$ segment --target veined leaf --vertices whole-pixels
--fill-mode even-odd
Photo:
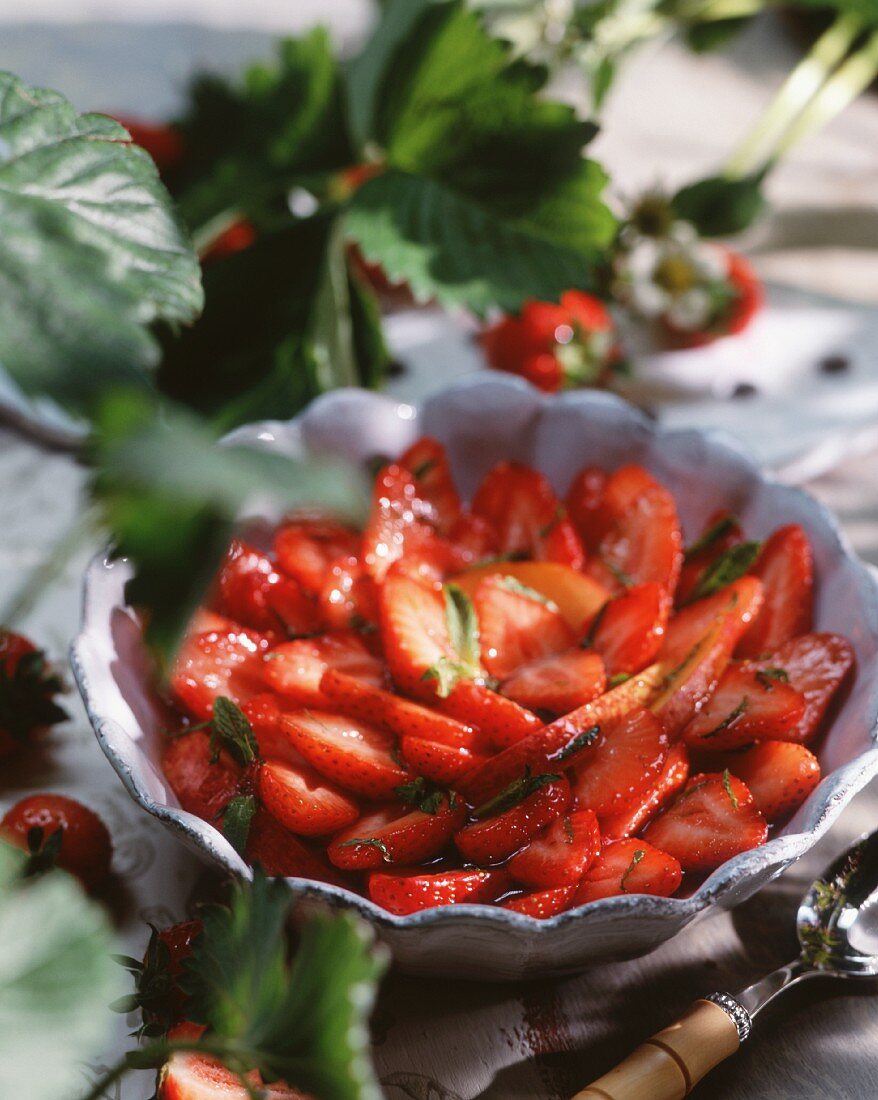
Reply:
[[[156,366],[160,350],[147,326],[158,321],[184,325],[194,320],[202,306],[199,266],[149,155],[132,145],[124,128],[104,115],[78,115],[70,103],[57,92],[29,87],[10,74],[0,73],[0,362],[26,392],[48,394],[74,408],[88,411],[96,395],[112,382],[137,383],[144,369]]]

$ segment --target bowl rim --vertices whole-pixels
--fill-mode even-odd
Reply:
[[[543,920],[490,904],[464,904],[434,907],[401,917],[388,912],[368,898],[347,888],[296,877],[286,878],[296,896],[321,901],[335,908],[353,909],[380,928],[399,930],[467,921],[546,937],[573,923],[603,922],[609,914],[635,913],[640,917],[672,919],[679,927],[723,902],[745,872],[770,866],[772,879],[784,871],[824,835],[850,799],[878,774],[878,687],[870,699],[872,747],[824,776],[810,798],[823,791],[801,831],[772,837],[757,848],[741,853],[719,865],[687,898],[634,894],[598,899]],[[298,427],[317,414],[324,418],[335,406],[355,400],[382,406],[410,421],[434,401],[481,389],[524,393],[543,409],[551,403],[587,410],[615,409],[648,435],[654,447],[664,439],[695,438],[727,454],[757,482],[803,498],[834,541],[840,557],[857,572],[859,586],[878,605],[878,570],[858,557],[833,513],[804,489],[784,483],[762,470],[734,437],[716,429],[666,429],[624,399],[604,392],[583,390],[550,396],[536,393],[524,380],[506,376],[475,374],[450,384],[415,407],[383,394],[350,388],[331,391],[318,397],[290,421],[259,421],[237,428],[220,441],[253,444]],[[69,649],[72,672],[100,747],[134,801],[184,840],[230,872],[250,879],[252,870],[213,825],[181,809],[154,801],[115,746],[119,724],[101,714],[87,668],[92,631],[101,629],[94,598],[99,585],[107,585],[110,572],[128,568],[126,558],[112,562],[107,547],[92,558],[83,577],[81,626]]]

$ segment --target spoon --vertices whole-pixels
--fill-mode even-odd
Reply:
[[[749,1036],[753,1021],[765,1007],[792,986],[814,978],[856,979],[878,977],[878,831],[857,841],[814,882],[802,900],[797,915],[797,933],[800,946],[799,957],[736,994],[713,993],[697,1001],[679,1021],[650,1038],[612,1070],[576,1094],[573,1100],[682,1100],[705,1074],[736,1051]]]

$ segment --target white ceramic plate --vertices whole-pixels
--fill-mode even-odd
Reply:
[[[234,437],[290,453],[336,453],[360,462],[378,453],[395,455],[420,433],[434,434],[446,444],[460,490],[469,497],[486,470],[503,457],[533,463],[563,492],[573,472],[586,463],[642,462],[674,492],[690,537],[717,506],[733,508],[753,537],[763,536],[781,523],[800,522],[808,531],[814,548],[817,579],[815,628],[848,634],[857,652],[859,675],[819,752],[825,778],[789,823],[763,847],[736,857],[717,869],[690,897],[660,898],[641,896],[608,898],[544,921],[494,907],[473,905],[439,908],[404,917],[392,916],[362,897],[340,888],[291,878],[291,886],[306,907],[316,902],[359,912],[377,928],[402,966],[411,971],[485,979],[504,979],[569,972],[595,962],[634,957],[652,950],[701,915],[742,902],[808,850],[830,825],[850,797],[878,772],[878,585],[875,574],[856,559],[827,510],[803,492],[769,481],[733,443],[709,432],[665,432],[617,397],[587,392],[547,399],[519,380],[481,373],[430,398],[422,410],[359,390],[339,390],[320,399],[295,421],[247,426]],[[123,600],[128,565],[98,558],[86,576],[83,625],[72,651],[73,672],[101,746],[133,798],[186,842],[236,875],[251,872],[215,827],[181,810],[160,770],[161,726],[154,700],[151,673],[135,618]]]

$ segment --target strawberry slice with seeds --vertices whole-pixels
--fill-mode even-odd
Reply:
[[[366,635],[376,633],[378,629],[378,595],[375,583],[358,558],[353,555],[336,559],[329,564],[317,595],[317,601],[321,618],[331,630],[354,630]]]
[[[429,503],[435,515],[436,527],[444,535],[450,535],[462,512],[460,497],[455,486],[445,448],[435,438],[421,437],[399,458],[399,464],[410,472],[413,477],[418,497]]]
[[[490,523],[482,517],[463,512],[458,518],[447,536],[451,552],[454,570],[465,569],[485,560],[496,558],[498,554],[496,535]]]
[[[442,786],[455,787],[462,778],[485,762],[489,757],[461,745],[454,745],[427,740],[416,736],[402,736],[400,744],[401,755],[414,775],[422,776]]]
[[[361,537],[354,531],[330,519],[305,517],[288,521],[279,528],[274,538],[274,551],[280,567],[289,576],[295,579],[307,593],[315,595],[321,590],[331,563],[340,558],[357,555],[360,549]]]
[[[500,903],[501,907],[539,919],[546,919],[555,916],[571,907],[577,891],[576,884],[552,888],[511,898]]]
[[[570,788],[567,780],[558,774],[531,775],[526,773],[492,799],[474,810],[475,822],[465,826],[455,835],[455,842],[464,860],[480,865],[492,865],[502,862],[532,840],[551,822],[566,812],[570,802]]]
[[[246,853],[247,861],[253,866],[260,866],[268,875],[306,879],[341,886],[346,885],[338,873],[289,832],[263,807],[258,807],[251,823],[247,840]]]
[[[758,616],[738,646],[738,656],[759,657],[774,650],[794,637],[811,630],[813,595],[813,555],[807,535],[799,525],[789,525],[776,530],[764,544],[752,571],[762,582],[765,590],[765,601]]]
[[[655,665],[592,701],[530,734],[501,752],[471,774],[461,785],[462,791],[473,804],[489,799],[522,775],[528,767],[534,774],[568,768],[577,762],[595,742],[603,724],[609,723],[644,705],[662,681],[662,667]]]
[[[603,586],[583,573],[558,562],[514,561],[503,561],[483,564],[469,569],[453,578],[453,582],[471,597],[485,577],[498,574],[512,577],[527,587],[540,593],[558,608],[567,623],[576,634],[580,635],[594,616],[605,604],[610,594]]]
[[[171,1056],[160,1072],[157,1094],[158,1100],[246,1100],[254,1094],[243,1085],[239,1076],[213,1057],[193,1052],[178,1052]],[[305,1094],[280,1082],[264,1085],[258,1072],[253,1071],[244,1075],[252,1089],[266,1100],[310,1100]]]
[[[691,747],[718,750],[741,747],[757,739],[768,738],[782,739],[787,731],[795,731],[804,717],[805,709],[804,697],[789,685],[786,674],[775,670],[765,670],[733,661],[726,670],[713,694],[684,730],[683,738]]]
[[[320,689],[334,711],[385,728],[399,736],[407,735],[455,747],[472,748],[476,742],[477,730],[472,726],[422,705],[381,689],[334,669],[328,669],[321,680]]]
[[[604,725],[595,743],[584,756],[583,763],[576,768],[572,783],[577,805],[602,815],[615,813],[636,803],[658,779],[669,748],[668,739],[658,719],[647,710],[637,709],[619,720]]]
[[[786,643],[777,650],[760,666],[763,674],[776,677],[786,675],[789,685],[803,695],[805,702],[805,714],[794,731],[787,731],[785,739],[806,742],[812,739],[820,730],[831,702],[847,680],[855,664],[855,655],[850,642],[842,635],[823,633],[802,635]]]
[[[546,478],[535,470],[517,463],[501,462],[488,473],[477,491],[472,504],[472,512],[488,521],[496,532],[498,553],[541,561],[556,561],[577,570],[583,567],[584,555],[578,535]]]
[[[357,635],[350,633],[336,633],[305,639],[300,639],[277,646],[263,664],[262,673],[263,683],[292,703],[302,706],[327,707],[329,702],[319,686],[327,669],[336,669],[375,686],[385,683],[384,669],[381,661],[371,654]]]
[[[646,839],[677,859],[684,871],[697,872],[711,871],[732,857],[763,844],[767,836],[767,825],[746,785],[727,770],[721,774],[705,773],[692,777],[684,790],[668,808],[648,825],[644,833]]]
[[[305,765],[294,765],[288,761],[268,760],[259,765],[257,773],[257,790],[263,805],[286,829],[297,835],[312,836],[324,835],[335,832],[356,821],[360,813],[358,805],[340,790],[327,783],[315,770]]]
[[[237,794],[242,777],[242,769],[225,749],[215,753],[209,736],[203,729],[172,737],[165,745],[162,756],[162,765],[165,776],[183,809],[209,822],[216,823],[233,797]]]
[[[373,872],[368,879],[368,893],[372,901],[395,915],[404,916],[426,909],[457,904],[489,903],[505,893],[509,885],[509,877],[505,872],[473,869],[426,872],[418,867],[392,873]]]
[[[498,574],[484,578],[476,590],[473,603],[478,621],[482,663],[491,675],[501,679],[510,675],[520,666],[541,658],[557,654],[571,647],[576,639],[557,607],[538,592],[523,585],[513,577]]]
[[[754,622],[763,604],[764,590],[762,584],[757,578],[746,576],[734,581],[712,594],[688,605],[673,616],[667,626],[664,643],[659,654],[660,660],[673,667],[683,661],[702,640],[723,614],[732,613],[739,620],[742,633]]]
[[[607,844],[589,869],[577,890],[573,903],[574,907],[607,897],[640,894],[668,897],[675,893],[680,884],[682,876],[680,862],[670,854],[641,839],[622,839]]]
[[[515,880],[530,888],[544,889],[577,884],[600,851],[601,843],[598,819],[592,811],[586,809],[567,814],[556,820],[525,848],[512,857],[507,868]]]
[[[517,703],[482,684],[467,680],[459,680],[447,698],[437,700],[438,708],[461,721],[471,721],[494,749],[504,749],[516,743],[542,727],[542,722],[537,716]]]
[[[788,816],[807,798],[820,781],[821,771],[817,758],[803,745],[782,741],[765,741],[741,753],[730,755],[728,759],[729,770],[748,786],[755,805],[769,822],[775,822]]]
[[[657,780],[635,804],[616,813],[600,816],[601,835],[606,840],[614,840],[629,837],[636,834],[685,787],[690,771],[688,751],[683,743],[678,743],[670,748]]]
[[[287,735],[281,728],[281,718],[284,712],[281,697],[269,692],[264,692],[249,699],[241,708],[250,725],[257,742],[260,757],[284,760],[296,764],[301,763],[301,759],[294,749]]]
[[[582,469],[575,476],[568,490],[565,501],[569,516],[584,546],[589,553],[596,553],[602,535],[606,533],[597,517],[601,506],[608,478],[607,472],[600,467],[590,466]]]
[[[346,870],[365,870],[377,868],[386,863],[415,865],[426,862],[440,855],[465,820],[467,808],[459,798],[451,802],[446,794],[438,797],[430,813],[416,807],[402,811],[396,806],[383,809],[364,817],[335,837],[326,851],[333,865]]]
[[[500,689],[503,695],[532,710],[548,712],[555,715],[567,713],[600,696],[606,687],[606,678],[603,660],[593,651],[576,648],[522,665],[509,677],[503,681]]]
[[[663,587],[655,582],[650,582],[629,589],[607,603],[598,613],[586,635],[586,640],[602,656],[608,677],[636,673],[653,661],[661,648],[672,605],[671,598]]]
[[[682,569],[676,591],[676,602],[678,606],[684,606],[692,600],[695,591],[707,571],[734,546],[744,541],[743,531],[735,517],[726,510],[719,510],[710,517],[704,530],[697,540],[685,551]]]
[[[307,711],[299,713],[283,715],[280,726],[288,735],[294,747],[307,762],[325,777],[343,788],[368,798],[387,799],[393,796],[397,787],[411,779],[407,771],[395,758],[395,739],[386,732],[365,723],[318,711]]]
[[[270,631],[286,624],[302,631],[314,630],[317,622],[317,610],[295,583],[283,575],[267,555],[239,540],[234,540],[231,545],[216,580],[214,603],[218,612],[253,630]]]
[[[270,647],[268,640],[254,631],[239,630],[230,631],[212,631],[188,636],[184,641],[175,660],[170,677],[171,694],[191,715],[202,721],[211,718],[214,700],[221,695],[226,696],[239,705],[263,690],[262,678],[263,660]]]
[[[416,483],[411,473],[400,465],[392,464],[382,468],[377,475],[373,492],[372,510],[363,536],[363,561],[367,570],[377,582],[383,581],[388,569],[394,562],[405,559],[413,566],[437,578],[445,575],[451,565],[451,555],[448,545],[438,536],[434,527],[436,516],[432,507],[419,498]]]
[[[671,593],[675,589],[682,561],[682,536],[674,499],[668,491],[639,466],[626,466],[618,470],[608,478],[595,520],[596,531],[602,531],[596,553],[586,566],[589,574],[614,593],[646,582],[655,582]]]

